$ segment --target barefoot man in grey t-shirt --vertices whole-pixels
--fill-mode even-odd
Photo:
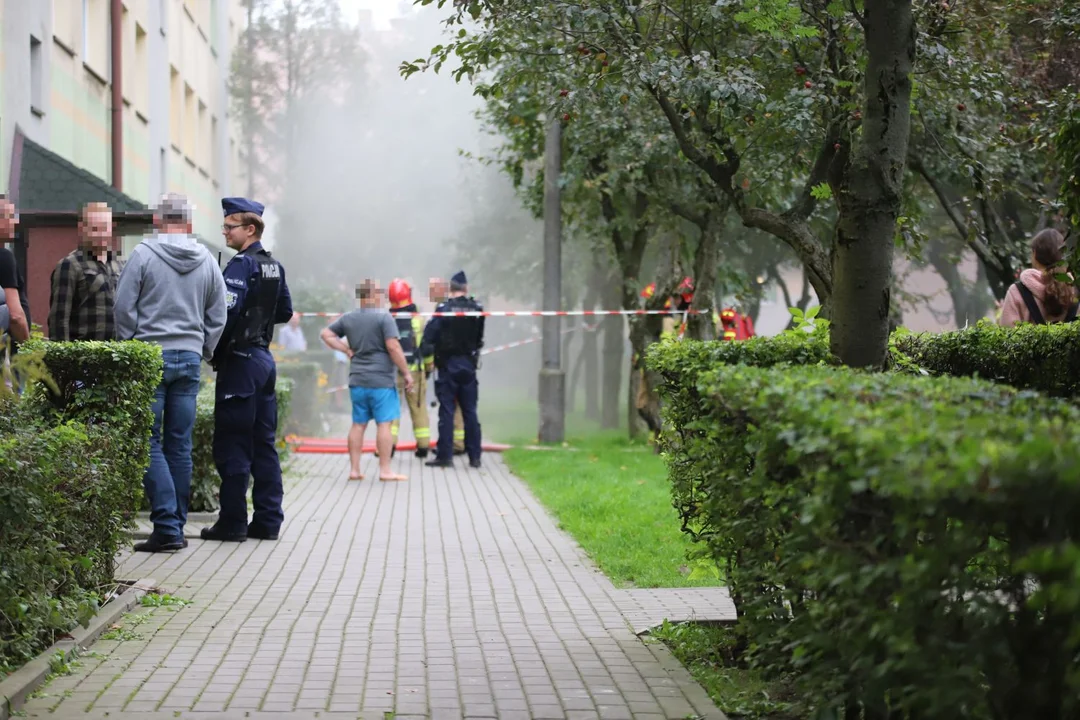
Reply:
[[[401,372],[407,390],[411,390],[414,382],[401,346],[396,323],[388,311],[380,307],[380,292],[374,281],[366,280],[356,290],[361,307],[342,316],[321,332],[321,338],[331,348],[345,353],[350,359],[349,389],[352,402],[352,425],[349,432],[350,480],[360,480],[364,477],[360,470],[365,429],[370,420],[374,420],[377,426],[376,445],[378,451],[381,481],[407,480],[406,476],[394,473],[390,467],[393,441],[390,424],[400,416],[395,367]]]

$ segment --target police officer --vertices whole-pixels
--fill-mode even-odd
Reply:
[[[390,305],[399,333],[399,339],[407,362],[413,373],[415,383],[412,391],[406,391],[400,374],[398,380],[399,401],[403,395],[410,414],[416,445],[415,455],[419,458],[427,458],[430,444],[430,424],[426,405],[425,367],[433,362],[432,358],[421,358],[420,341],[423,336],[424,322],[422,317],[414,315],[418,310],[411,296],[411,288],[407,281],[395,278],[390,284],[388,290]],[[397,442],[400,420],[394,420],[390,427],[395,449]]]
[[[452,462],[452,432],[455,407],[460,406],[464,422],[465,446],[471,467],[480,468],[481,431],[477,413],[478,387],[476,372],[480,351],[483,345],[484,317],[434,317],[426,326],[421,347],[423,356],[433,355],[438,373],[435,384],[436,394],[439,401],[439,429],[436,457],[425,465],[432,467],[449,467]],[[461,270],[451,278],[449,298],[436,307],[436,312],[481,312],[483,307],[469,296],[465,273]]]
[[[221,479],[219,519],[212,527],[201,530],[202,539],[239,542],[249,538],[276,540],[284,517],[282,509],[283,488],[280,462],[274,441],[277,422],[276,367],[269,348],[275,324],[285,324],[294,314],[283,266],[264,249],[260,241],[264,228],[262,204],[242,198],[223,198],[225,221],[222,227],[227,246],[237,251],[224,270],[228,312],[226,326],[211,363],[216,372],[214,460]],[[252,493],[254,513],[248,525],[246,499],[249,475],[254,477]]]

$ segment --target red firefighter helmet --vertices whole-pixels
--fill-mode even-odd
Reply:
[[[398,308],[407,305],[411,303],[411,288],[406,280],[396,278],[390,284],[388,290],[388,295],[392,308]]]

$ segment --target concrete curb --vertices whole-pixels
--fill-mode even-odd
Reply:
[[[7,720],[21,708],[31,694],[43,684],[51,671],[53,658],[59,654],[65,663],[77,657],[80,652],[88,648],[124,614],[139,604],[143,595],[155,587],[155,580],[149,578],[138,580],[115,600],[107,604],[90,622],[86,628],[79,626],[72,630],[69,637],[57,641],[38,656],[0,682],[0,720]]]

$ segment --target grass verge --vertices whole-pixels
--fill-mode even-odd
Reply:
[[[687,560],[692,544],[681,531],[677,514],[672,505],[664,462],[643,442],[629,442],[623,432],[595,432],[566,442],[563,447],[531,450],[517,446],[503,454],[512,471],[527,483],[538,499],[616,585],[643,587],[677,587],[719,585],[723,582],[713,563],[705,560]]]
[[[678,660],[687,668],[694,678],[707,692],[715,704],[732,720],[797,720],[808,716],[809,709],[802,704],[792,685],[783,679],[767,680],[757,671],[746,667],[738,659],[733,630],[729,626],[689,623],[677,624],[665,623],[651,632],[652,636],[665,643]]]

